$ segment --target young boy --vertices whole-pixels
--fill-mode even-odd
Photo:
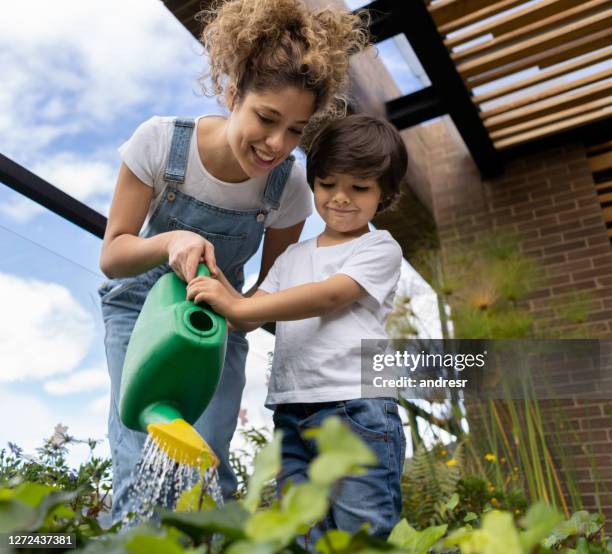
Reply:
[[[304,429],[320,426],[327,415],[338,415],[365,441],[378,457],[378,464],[363,475],[344,478],[326,520],[311,530],[307,546],[312,548],[321,534],[330,527],[355,532],[367,521],[373,534],[385,539],[399,519],[401,508],[400,478],[404,459],[405,439],[396,401],[391,398],[361,398],[361,339],[386,338],[384,323],[391,310],[402,259],[401,248],[387,231],[370,231],[368,225],[374,215],[389,206],[397,195],[407,167],[407,155],[401,136],[388,122],[363,115],[355,115],[329,123],[315,138],[307,158],[307,179],[314,192],[315,207],[327,226],[317,238],[291,245],[277,260],[252,298],[244,298],[222,281],[199,277],[188,283],[188,297],[196,302],[206,302],[240,329],[251,330],[266,321],[277,321],[275,350],[266,406],[274,408],[274,427],[283,431],[282,462],[279,491],[288,479],[295,483],[306,480],[308,463],[317,455],[313,441],[302,438]]]

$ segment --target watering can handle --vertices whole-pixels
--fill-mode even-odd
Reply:
[[[203,276],[210,277],[210,272],[208,268],[205,264],[201,263],[200,263],[197,268],[196,273],[196,277]]]

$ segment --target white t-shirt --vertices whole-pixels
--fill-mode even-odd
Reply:
[[[348,275],[364,288],[368,294],[345,308],[326,316],[277,323],[275,349],[266,403],[268,407],[283,403],[332,401],[353,399],[361,397],[361,339],[388,338],[383,325],[393,306],[393,299],[399,278],[402,258],[401,248],[387,231],[378,230],[367,233],[356,239],[335,246],[317,247],[317,238],[291,245],[277,259],[260,288],[265,292],[272,293],[306,283],[322,281],[336,274]]]
[[[156,208],[166,184],[163,178],[170,147],[175,117],[166,117],[154,116],[139,126],[130,139],[118,149],[123,161],[134,174],[145,184],[153,187],[153,198],[146,221]],[[178,186],[182,192],[208,204],[227,209],[243,211],[255,210],[263,207],[262,199],[268,175],[248,179],[238,183],[230,183],[219,180],[210,174],[204,166],[199,155],[197,140],[197,134],[195,128],[190,147],[184,183]],[[278,210],[271,210],[265,222],[265,227],[286,228],[306,219],[312,212],[312,194],[307,183],[304,166],[296,160],[283,192]],[[196,129],[198,121],[203,115],[196,119]]]

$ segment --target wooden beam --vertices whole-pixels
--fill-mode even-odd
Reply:
[[[485,126],[491,131],[491,130],[519,123],[526,119],[545,115],[558,110],[568,108],[601,98],[609,96],[612,91],[612,81],[609,80],[598,84],[586,87],[582,89],[545,100],[514,110],[488,118],[484,122]]]
[[[599,191],[610,188],[612,191],[612,181],[607,181],[605,182],[598,183],[595,185],[598,192]]]
[[[484,8],[487,8],[496,3],[496,0],[443,0],[435,4],[429,5],[428,9],[432,17],[438,26],[468,15]]]
[[[579,21],[511,46],[503,48],[498,51],[458,64],[458,70],[465,77],[473,76],[522,59],[532,54],[536,54],[567,43],[567,41],[591,36],[595,33],[603,31],[609,33],[609,29],[612,24],[612,7],[601,13],[586,18]]]
[[[444,35],[452,32],[479,21],[515,7],[525,2],[525,0],[502,0],[494,2],[488,2],[489,5],[460,17],[444,23],[437,23],[439,32]],[[458,3],[463,2],[463,0],[458,0]],[[434,5],[429,8],[433,9]]]
[[[499,141],[495,141],[494,144],[497,149],[501,150],[526,142],[544,137],[594,122],[612,118],[612,106],[606,107],[583,115],[563,120],[563,121],[544,126],[537,129],[518,134]]]
[[[593,144],[587,146],[587,151],[588,155],[596,154],[612,149],[612,140],[601,143]]]
[[[445,40],[446,46],[450,49],[462,43],[467,42],[484,35],[491,34],[496,37],[503,34],[548,16],[556,14],[562,11],[580,4],[582,0],[541,0],[539,3],[533,4],[507,15],[501,16],[464,31],[460,32]]]
[[[534,118],[530,118],[522,123],[499,129],[490,133],[491,138],[495,140],[546,124],[565,119],[571,116],[579,115],[590,111],[612,105],[612,99],[606,97],[584,104],[580,104],[566,110],[557,111],[542,117]]]
[[[423,0],[412,0],[408,2],[388,0],[388,4],[392,6],[393,16],[404,23],[404,33],[427,74],[438,97],[450,116],[470,153],[483,176],[492,176],[500,173],[503,169],[500,157],[496,151],[473,103],[466,87],[440,38],[434,22]]]
[[[576,71],[583,68],[606,60],[612,58],[612,46],[587,56],[546,70],[540,71],[534,75],[484,93],[473,96],[473,101],[478,104],[506,95],[550,79]]]
[[[509,102],[481,112],[481,117],[484,119],[543,100],[550,97],[562,94],[575,89],[612,77],[612,67],[573,81],[548,88],[531,95]]]
[[[537,66],[543,68],[568,60],[580,55],[592,52],[598,49],[610,46],[612,43],[612,35],[607,28],[596,33],[575,40],[571,40],[552,49],[522,58],[511,64],[496,68],[479,75],[467,78],[467,85],[472,88],[498,79],[505,76],[515,73],[526,68]]]
[[[596,172],[601,171],[608,169],[612,169],[612,152],[608,152],[595,156],[589,157],[587,161],[590,168],[592,172]]]
[[[539,38],[548,32],[561,31],[561,27],[566,27],[579,20],[596,15],[611,4],[609,0],[591,0],[580,5],[520,27],[509,32],[473,46],[452,53],[452,58],[457,62],[497,51],[506,45],[512,45],[535,37]]]

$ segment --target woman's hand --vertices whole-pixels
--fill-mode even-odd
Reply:
[[[200,276],[190,281],[187,287],[187,299],[192,300],[196,303],[204,302],[211,306],[216,312],[228,319],[232,319],[234,315],[236,304],[243,299],[237,298],[229,292],[223,284],[217,280],[204,276]]]
[[[214,246],[208,241],[196,233],[190,231],[179,230],[170,232],[167,244],[168,263],[177,275],[188,284],[195,277],[198,264],[202,262],[206,264],[210,272],[211,276],[215,277],[218,271],[214,253]]]

